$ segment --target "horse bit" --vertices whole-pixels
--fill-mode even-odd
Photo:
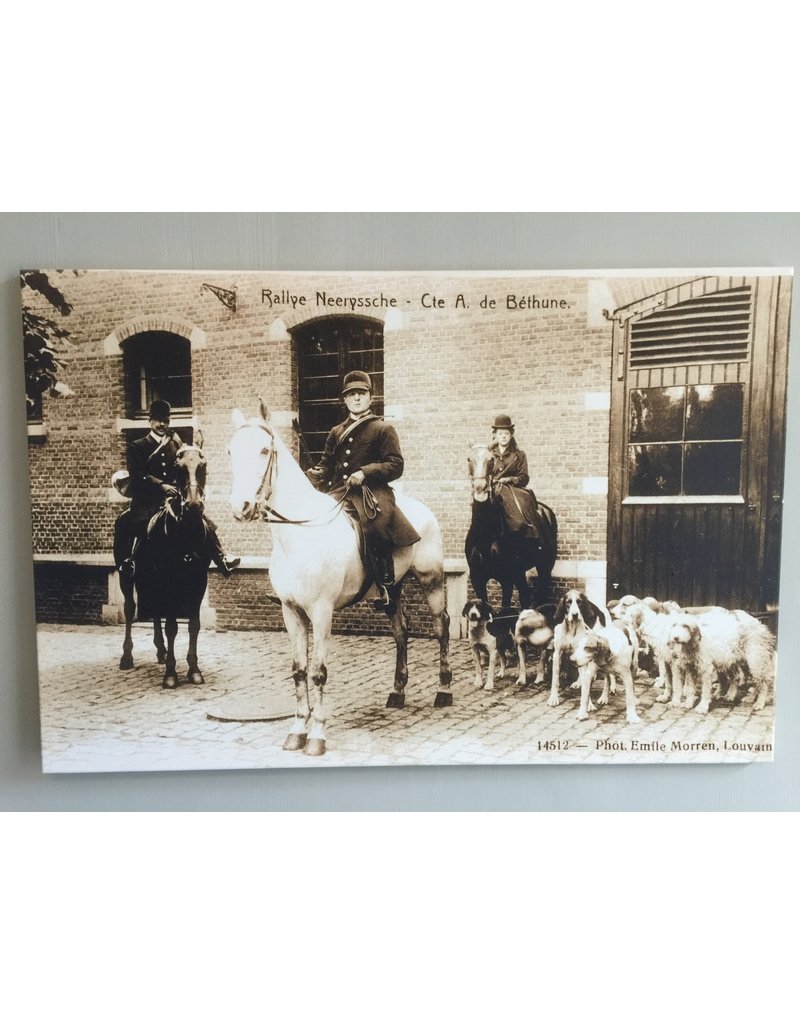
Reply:
[[[267,503],[265,496],[272,493],[272,483],[277,473],[276,450],[274,444],[274,434],[267,424],[261,423],[251,423],[244,425],[254,426],[265,431],[273,442],[269,449],[266,468],[256,492],[255,504],[261,518],[268,523],[279,525],[326,525],[334,520],[342,511],[350,489],[349,484],[341,498],[337,500],[332,513],[321,517],[300,520],[288,518]]]

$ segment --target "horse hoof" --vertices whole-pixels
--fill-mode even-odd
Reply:
[[[452,707],[453,699],[452,693],[449,692],[439,691],[435,697],[434,706],[436,708]]]
[[[120,670],[128,670],[133,669],[134,665],[133,659],[131,655],[123,655],[120,661],[119,666]]]
[[[283,749],[286,751],[297,751],[302,749],[306,746],[307,734],[295,733],[290,733],[287,737],[283,745]]]
[[[199,670],[195,670],[187,675],[187,682],[194,685],[201,685],[205,682],[204,678],[202,674]]]
[[[157,664],[166,664],[166,652],[157,651]]]
[[[305,754],[312,756],[320,756],[325,754],[326,750],[325,739],[312,738],[307,741],[303,749]]]
[[[162,688],[175,689],[178,685],[178,681],[177,676],[173,675],[166,675],[162,682]]]
[[[393,692],[389,694],[386,705],[387,708],[395,708],[400,709],[404,708],[405,701],[405,697],[404,693],[397,692]]]

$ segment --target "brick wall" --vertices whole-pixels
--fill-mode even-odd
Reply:
[[[37,564],[34,568],[34,578],[36,602],[36,618],[38,623],[101,624],[101,609],[108,596],[108,569],[89,566],[49,564]]]
[[[114,519],[123,506],[108,502],[111,471],[125,465],[126,438],[115,426],[125,415],[122,354],[107,345],[108,336],[124,337],[139,323],[173,324],[187,336],[202,331],[206,344],[192,349],[193,413],[202,428],[209,467],[208,509],[228,550],[257,557],[270,555],[270,533],[263,524],[237,524],[226,501],[231,483],[226,447],[231,433],[230,412],[236,406],[252,416],[260,393],[272,409],[285,412],[297,409],[297,384],[289,329],[310,318],[348,311],[315,306],[316,291],[348,295],[394,295],[399,300],[396,309],[358,310],[387,320],[385,328],[385,401],[400,433],[406,464],[402,488],[429,505],[441,524],[446,557],[461,557],[471,509],[465,457],[470,443],[490,440],[493,416],[504,411],[514,417],[518,442],[527,451],[533,489],[558,512],[560,559],[605,559],[606,496],[584,493],[583,478],[607,476],[608,412],[586,409],[585,393],[609,391],[611,366],[611,325],[597,316],[586,280],[407,276],[297,275],[215,273],[51,272],[75,311],[64,319],[26,288],[23,301],[71,330],[70,360],[63,375],[76,395],[71,399],[44,398],[45,436],[29,444],[34,547],[40,553],[105,553],[111,550]],[[210,598],[222,628],[281,628],[279,609],[261,600],[258,573],[239,573],[230,582],[212,582]],[[385,619],[363,607],[337,615],[337,629],[385,631]],[[264,287],[308,296],[306,307],[264,304],[261,293]],[[656,283],[639,280],[629,287],[619,284],[608,302],[657,291]],[[235,313],[200,286],[205,282],[238,290]],[[536,296],[538,308],[507,310],[505,295]],[[446,297],[448,306],[432,310],[420,308],[423,291]],[[421,597],[408,589],[415,623],[425,620]],[[75,569],[71,586],[85,588],[86,573]],[[496,299],[496,309],[481,309],[480,301],[487,293]],[[469,308],[456,308],[452,300],[460,292]],[[289,430],[280,429],[285,442],[295,445]]]

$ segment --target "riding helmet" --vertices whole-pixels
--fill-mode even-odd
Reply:
[[[171,416],[171,406],[167,401],[160,399],[156,399],[152,401],[149,410],[149,418],[159,420],[169,420]]]
[[[497,430],[501,429],[513,431],[514,429],[514,425],[509,415],[502,414],[496,416],[492,428],[493,430]]]
[[[358,370],[350,372],[345,376],[342,391],[342,398],[350,391],[367,389],[370,393],[373,391],[371,379],[368,373]]]

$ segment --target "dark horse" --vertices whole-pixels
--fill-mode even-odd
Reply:
[[[492,485],[493,456],[487,444],[472,445],[468,461],[472,498],[472,518],[465,544],[465,552],[473,588],[478,598],[487,601],[487,583],[495,579],[501,587],[503,608],[510,607],[515,586],[518,592],[521,609],[546,603],[557,552],[557,522],[553,510],[539,501],[533,526],[523,534],[509,531],[506,525],[502,505]],[[538,573],[533,595],[527,581],[526,572],[535,567]]]
[[[182,446],[177,453],[175,462],[178,496],[168,500],[149,522],[146,536],[138,545],[135,556],[136,569],[135,581],[120,573],[120,586],[124,597],[125,633],[120,669],[133,669],[131,629],[138,598],[139,620],[153,619],[154,639],[159,663],[165,663],[164,687],[173,688],[178,685],[174,647],[178,618],[188,618],[189,645],[187,659],[189,669],[187,682],[204,683],[197,661],[197,641],[200,625],[200,607],[207,585],[210,556],[206,542],[206,527],[203,514],[206,477],[206,462],[202,452],[202,435],[196,431],[194,444]],[[166,648],[161,630],[161,619],[165,620]]]

